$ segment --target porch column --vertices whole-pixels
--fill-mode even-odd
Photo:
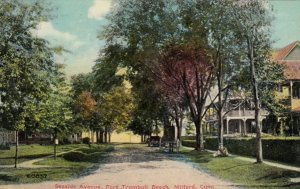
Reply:
[[[243,119],[243,123],[244,133],[242,134],[246,135],[247,134],[246,125],[246,119]]]
[[[290,114],[291,122],[290,129],[291,131],[290,132],[293,137],[293,119],[292,106],[293,92],[293,81],[290,81],[290,98],[291,110]]]
[[[239,129],[238,131],[241,135],[241,121],[243,120],[239,120]]]

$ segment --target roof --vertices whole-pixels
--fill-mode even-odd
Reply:
[[[287,78],[285,79],[294,80],[300,80],[300,60],[298,61],[279,61],[277,62],[281,64],[282,66],[283,64],[284,72],[284,76]]]
[[[290,44],[274,52],[273,57],[276,60],[284,60],[284,58],[297,46],[295,45],[300,45],[300,42],[299,41],[295,41]]]
[[[283,65],[284,69],[284,74],[287,80],[300,80],[300,60],[285,60],[285,59],[295,47],[299,45],[300,47],[300,42],[298,41],[294,41],[294,42],[274,52],[273,55],[274,60]]]

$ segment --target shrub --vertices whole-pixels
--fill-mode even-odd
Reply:
[[[73,152],[69,152],[65,154],[62,155],[64,156],[62,156],[65,160],[70,161],[76,162],[80,162],[85,160],[85,153],[75,151]]]
[[[10,146],[9,143],[4,143],[6,144],[0,144],[0,150],[10,150]]]
[[[101,152],[93,152],[95,153],[86,154],[84,157],[83,161],[94,163],[98,163],[100,159],[103,155],[103,153]]]
[[[76,144],[81,144],[81,142],[79,141],[74,141],[71,143]]]
[[[90,138],[88,137],[86,137],[82,139],[82,142],[85,144],[90,144]]]

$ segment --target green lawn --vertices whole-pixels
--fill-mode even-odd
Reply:
[[[19,163],[33,159],[34,159],[47,156],[53,154],[54,149],[52,145],[42,145],[36,144],[34,145],[20,145],[19,148],[18,157],[18,161]],[[0,150],[0,165],[12,165],[14,164],[15,152],[15,146],[12,146],[10,150]],[[87,147],[87,145],[81,144],[73,144],[71,145],[58,145],[57,148],[57,153],[72,150],[72,149],[81,147],[82,148]]]
[[[11,168],[1,168],[0,173],[0,184],[23,183],[33,183],[45,181],[51,181],[66,180],[78,177],[89,173],[93,170],[97,169],[108,153],[114,149],[114,146],[110,145],[92,145],[90,149],[87,145],[66,145],[64,146],[59,146],[59,151],[67,151],[76,148],[76,152],[82,153],[84,155],[84,159],[78,162],[74,161],[68,161],[63,158],[63,155],[58,156],[56,160],[52,157],[45,159],[34,164],[37,165],[47,165],[50,167],[36,168],[17,168],[19,169]],[[35,145],[33,145],[34,153],[39,154],[43,154],[41,153],[47,154],[48,150],[51,149],[49,146],[42,146],[38,147]],[[40,153],[35,152],[38,148]],[[5,152],[8,154],[10,152]]]
[[[292,188],[299,188],[300,184],[291,183],[289,178],[300,177],[300,172],[291,171],[278,168],[263,164],[256,164],[249,162],[237,159],[231,157],[215,158],[213,157],[212,153],[204,152],[192,151],[185,148],[180,152],[194,162],[201,169],[205,170],[209,173],[218,177],[225,180],[230,181],[244,188],[281,188],[285,187]]]

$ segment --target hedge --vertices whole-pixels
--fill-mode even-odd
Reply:
[[[294,139],[262,139],[263,151],[263,157],[266,159],[282,162],[294,164],[300,166],[300,140]],[[256,157],[256,143],[255,138],[224,138],[224,146],[228,149],[229,153],[245,156],[249,156]],[[206,138],[204,145],[206,149],[213,150],[218,150],[218,138]],[[183,140],[182,145],[190,147],[195,147],[195,140]]]
[[[63,156],[62,157],[66,160],[75,162],[79,162],[84,161],[85,157],[86,154],[81,152],[75,151],[71,152],[70,152],[63,154]]]

